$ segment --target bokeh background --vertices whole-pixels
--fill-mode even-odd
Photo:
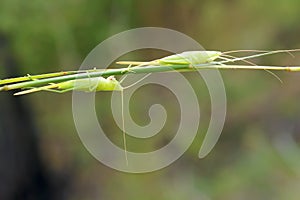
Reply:
[[[71,93],[59,95],[43,92],[22,97],[13,97],[11,92],[1,92],[0,97],[0,199],[134,199],[205,199],[300,199],[300,105],[300,74],[284,72],[276,73],[283,80],[282,84],[268,73],[261,71],[221,71],[227,91],[228,109],[225,126],[219,141],[211,153],[200,161],[197,156],[208,122],[210,114],[210,101],[204,83],[200,81],[197,94],[201,101],[202,119],[198,135],[192,145],[182,157],[170,166],[155,172],[144,174],[129,174],[118,172],[103,165],[90,155],[81,142],[74,126],[71,105]],[[81,0],[43,1],[0,0],[0,78],[31,74],[77,69],[85,57],[97,44],[116,33],[136,27],[153,26],[169,28],[185,33],[195,39],[207,49],[224,51],[238,49],[291,49],[300,47],[300,12],[300,0],[189,0],[183,1],[155,0],[149,1],[127,0],[117,0],[85,1]],[[148,110],[150,105],[159,101],[172,114],[179,113],[178,104],[172,94],[167,90],[154,87],[142,87],[133,97],[130,106],[135,120],[141,125],[149,123]],[[158,148],[172,139],[178,123],[176,116],[167,120],[166,127],[153,139],[146,140],[129,138],[128,149],[143,152]],[[114,123],[109,106],[110,93],[99,93],[97,97],[97,110],[101,123],[116,144],[122,145],[121,132]],[[300,54],[295,53],[295,58],[284,54],[253,60],[257,63],[285,65],[300,64]],[[162,52],[153,50],[135,54],[135,59],[148,60],[162,56]],[[198,83],[199,77],[192,74],[187,74],[192,82]],[[155,95],[158,91],[161,95]]]

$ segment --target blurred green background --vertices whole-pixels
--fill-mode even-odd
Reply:
[[[211,153],[202,160],[198,160],[198,153],[210,116],[210,101],[204,84],[199,84],[198,95],[201,100],[202,120],[198,135],[192,145],[182,157],[170,166],[155,172],[144,174],[127,174],[116,171],[103,165],[90,155],[81,142],[74,127],[71,104],[71,93],[60,95],[43,92],[18,98],[12,97],[12,93],[1,93],[0,144],[0,199],[7,199],[157,199],[231,199],[300,199],[300,105],[299,73],[280,72],[276,74],[283,80],[283,84],[264,71],[221,71],[227,92],[228,110],[224,129],[219,141]],[[151,1],[125,0],[118,0],[85,1],[81,0],[49,1],[35,0],[31,1],[11,0],[2,0],[0,4],[0,78],[65,70],[76,70],[89,52],[102,41],[115,34],[132,28],[148,26],[171,28],[191,36],[207,49],[224,51],[239,49],[291,49],[300,47],[300,11],[300,1],[296,0],[222,0],[188,0],[184,1],[156,0]],[[152,103],[156,103],[155,92],[161,92],[159,102],[168,106],[167,111],[178,115],[178,105],[174,96],[164,90],[146,87],[137,91],[131,103],[130,107],[138,124],[148,124],[148,108]],[[135,151],[146,151],[157,148],[170,141],[177,127],[177,118],[169,118],[163,132],[154,139],[146,142],[141,139],[129,139],[128,148]],[[122,145],[121,133],[111,117],[111,111],[108,107],[110,94],[99,93],[97,97],[97,111],[101,122],[110,134],[110,138],[117,144]],[[295,58],[283,54],[255,60],[254,62],[281,65],[300,64],[300,54],[295,54]],[[137,59],[147,60],[162,56],[158,50],[151,53],[141,53]],[[187,74],[195,83],[200,78],[192,74]]]

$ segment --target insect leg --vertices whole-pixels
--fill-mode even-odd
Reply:
[[[38,87],[30,89],[15,93],[14,95],[22,95],[36,92],[45,90],[46,89],[50,89],[57,88],[58,86],[58,84],[50,84],[52,85],[41,86],[43,87]]]
[[[97,82],[93,83],[91,79],[92,79],[89,74],[89,71],[86,71],[88,77],[88,81],[86,85],[83,87],[86,87],[90,93],[91,92],[96,91],[96,89],[98,86],[99,82],[100,83],[99,79]],[[72,89],[75,90],[79,89],[79,87],[76,87],[76,83],[75,82],[75,87]],[[81,87],[82,89],[82,84]]]
[[[62,90],[56,89],[45,89],[42,91],[47,91],[57,93],[64,93],[75,89],[73,88],[69,88],[67,89]]]
[[[34,78],[29,74],[25,75],[27,76],[29,80],[34,81],[35,80],[39,80],[35,78]]]

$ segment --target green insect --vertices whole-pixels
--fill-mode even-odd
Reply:
[[[120,61],[116,64],[125,65],[129,65],[129,67],[122,72],[130,72],[132,64],[136,67],[146,66],[153,65],[161,66],[178,65],[189,65],[193,68],[204,66],[213,65],[219,65],[220,67],[215,68],[226,69],[226,63],[232,63],[240,61],[255,66],[255,64],[247,60],[250,59],[268,55],[279,53],[287,53],[293,56],[290,52],[296,52],[300,51],[300,49],[293,49],[291,50],[277,50],[273,51],[251,50],[237,50],[224,52],[218,51],[188,51],[181,53],[172,55],[151,61],[147,62],[125,61]],[[274,73],[269,70],[279,70],[296,71],[299,69],[293,68],[275,68],[271,66],[262,67],[258,68],[249,66],[247,66],[247,69],[258,69],[265,70],[281,82],[283,81]],[[255,52],[258,53],[253,55],[242,57],[236,57],[229,54],[234,53],[238,53],[241,52]],[[227,69],[235,69],[239,67],[232,66]]]
[[[151,61],[154,63],[158,65],[181,64],[183,65],[186,64],[201,64],[213,62],[215,60],[221,57],[222,53],[218,51],[187,51],[179,54],[177,54],[171,55],[157,60]]]
[[[20,92],[15,93],[14,95],[22,95],[36,92],[41,91],[49,91],[53,92],[62,93],[74,90],[79,91],[91,92],[100,91],[115,91],[113,90],[121,91],[124,89],[123,88],[120,83],[120,82],[115,79],[114,76],[110,76],[107,78],[99,77],[78,79],[66,81],[59,83],[53,83],[45,86],[28,89]]]
[[[174,65],[189,65],[198,66],[210,64],[215,65],[223,65],[226,63],[231,63],[239,61],[245,62],[252,65],[256,65],[253,63],[246,60],[250,59],[278,53],[287,53],[292,55],[291,52],[299,52],[300,49],[294,49],[290,50],[277,50],[273,51],[253,50],[237,50],[224,52],[218,51],[188,51],[168,56],[158,59],[151,61],[146,62],[126,61],[120,61],[116,63],[122,65],[136,66],[157,65],[161,66]],[[253,55],[242,57],[235,57],[229,54],[236,53],[240,52],[255,52],[258,53]],[[251,66],[248,67],[251,69]]]
[[[219,51],[188,51],[181,53],[168,56],[162,58],[147,62],[126,61],[121,61],[117,62],[117,64],[126,65],[136,65],[140,66],[149,65],[162,65],[160,66],[167,65],[184,65],[191,64],[195,65],[200,64],[210,63],[214,61],[219,58],[220,59],[224,58],[220,56],[224,53]]]

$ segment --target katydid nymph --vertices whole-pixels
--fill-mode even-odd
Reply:
[[[185,65],[192,64],[190,65],[213,64],[222,64],[232,62],[241,61],[245,61],[249,63],[247,59],[255,58],[278,53],[288,53],[300,51],[300,49],[293,49],[291,50],[277,50],[273,51],[251,50],[239,50],[223,52],[219,51],[186,51],[181,53],[168,56],[158,59],[146,62],[126,61],[119,61],[115,63],[123,65],[146,66],[144,65],[161,65],[159,66],[168,65]],[[228,54],[235,53],[239,52],[259,52],[258,54],[242,57],[235,57]]]
[[[63,93],[74,90],[79,91],[93,92],[100,91],[112,91],[116,90],[120,91],[124,89],[123,88],[119,82],[113,77],[115,76],[110,76],[107,78],[99,77],[78,79],[66,81],[59,83],[53,83],[45,86],[28,89],[20,92],[15,93],[14,95],[22,95],[40,91],[47,91],[59,93]]]
[[[126,61],[122,61],[116,62],[117,64],[126,65],[135,65],[139,66],[152,65],[177,65],[198,64],[203,64],[212,62],[218,58],[222,55],[222,52],[218,51],[188,51],[181,53],[168,56],[162,58],[147,62]]]

